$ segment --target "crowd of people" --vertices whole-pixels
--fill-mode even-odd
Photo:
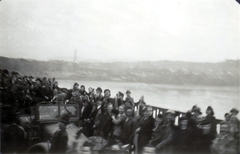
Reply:
[[[217,134],[217,121],[214,115],[214,110],[210,105],[206,110],[206,116],[203,116],[200,108],[195,104],[188,112],[178,115],[172,110],[168,110],[163,113],[159,113],[154,119],[153,114],[153,108],[147,105],[143,96],[136,103],[131,96],[131,91],[122,92],[118,92],[114,98],[111,95],[111,91],[108,89],[103,90],[99,87],[95,89],[91,87],[86,91],[85,86],[74,82],[72,89],[60,88],[55,78],[35,78],[31,76],[22,76],[16,72],[10,72],[7,70],[0,70],[1,82],[1,106],[6,105],[10,105],[14,113],[19,111],[28,113],[28,110],[21,110],[22,108],[35,105],[39,102],[46,101],[52,102],[55,101],[73,101],[79,104],[80,117],[78,125],[83,128],[83,132],[87,137],[96,136],[100,136],[112,143],[127,144],[134,145],[135,152],[140,154],[145,152],[148,147],[154,147],[156,153],[204,153],[235,154],[239,152],[239,140],[240,134],[239,130],[240,123],[237,117],[238,109],[234,108],[228,113],[224,115],[225,119],[220,122],[220,132]],[[177,124],[175,120],[176,116],[180,116]],[[66,118],[63,124],[68,125]],[[63,151],[68,149],[60,149]],[[53,147],[51,152],[54,152]],[[58,146],[55,148],[59,150]],[[12,120],[8,119],[8,122]],[[64,125],[60,126],[64,128]],[[6,134],[0,136],[6,136]]]

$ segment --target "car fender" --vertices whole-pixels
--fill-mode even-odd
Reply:
[[[47,142],[41,142],[39,143],[38,143],[32,146],[28,149],[28,153],[48,153],[51,146],[51,143]]]

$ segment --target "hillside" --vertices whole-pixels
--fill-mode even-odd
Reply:
[[[74,63],[70,62],[60,61],[41,61],[22,59],[17,59],[2,57],[0,57],[0,69],[7,69],[11,71],[17,71],[22,74],[26,75],[41,76],[54,77],[63,79],[67,78],[68,79],[94,80],[105,81],[114,81],[137,82],[153,83],[164,84],[198,85],[217,86],[239,86],[239,60],[228,60],[223,62],[215,63],[200,63],[186,62],[164,61],[156,61],[134,62],[118,62],[108,63],[92,62],[94,63],[86,62]]]

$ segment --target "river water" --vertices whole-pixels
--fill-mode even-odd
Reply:
[[[128,90],[132,91],[132,96],[136,103],[142,95],[143,95],[147,104],[159,107],[171,109],[186,112],[191,109],[194,104],[200,107],[203,114],[205,116],[205,111],[208,106],[212,106],[214,110],[216,118],[220,119],[224,119],[224,114],[231,111],[230,110],[234,107],[239,109],[240,101],[240,96],[239,87],[218,87],[196,86],[190,86],[168,85],[151,84],[141,83],[117,82],[90,81],[66,80],[58,80],[59,87],[72,88],[73,84],[76,82],[81,85],[85,85],[87,91],[88,87],[96,88],[100,86],[103,90],[106,89],[111,89],[111,96],[114,97],[119,90],[124,93]],[[238,116],[240,119],[240,114]]]

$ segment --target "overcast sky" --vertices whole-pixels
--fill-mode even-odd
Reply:
[[[50,60],[54,59],[72,61],[74,60],[74,50],[77,50],[77,61],[119,61],[170,60],[202,62],[214,62],[223,61],[227,59],[239,59],[240,51],[240,29],[239,4],[234,0],[95,0],[97,1],[89,0],[31,0],[0,0],[0,55],[8,57],[36,59],[41,60]]]

